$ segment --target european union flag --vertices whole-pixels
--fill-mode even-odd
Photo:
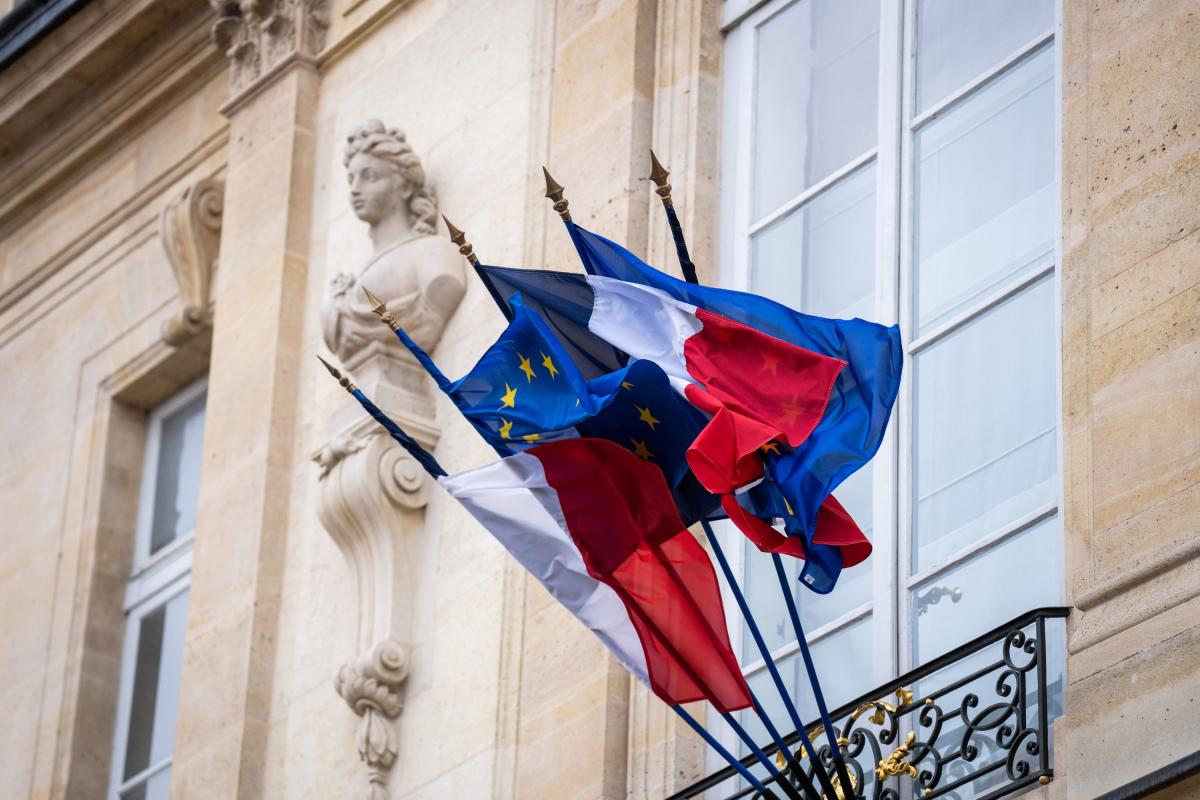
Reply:
[[[651,361],[635,360],[620,368],[587,380],[545,321],[527,306],[518,292],[507,299],[514,314],[509,325],[468,374],[442,388],[468,420],[501,455],[508,455],[544,442],[579,436],[609,439],[662,469],[684,520],[689,524],[717,507],[719,500],[702,488],[691,473],[684,454],[708,419],[674,391],[663,369]]]

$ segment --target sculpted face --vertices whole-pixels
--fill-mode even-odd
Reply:
[[[379,157],[366,153],[357,153],[347,166],[352,208],[358,218],[369,224],[374,225],[394,214],[406,212],[405,203],[409,188],[406,182],[395,167]]]

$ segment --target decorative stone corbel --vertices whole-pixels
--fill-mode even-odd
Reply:
[[[236,95],[274,67],[293,55],[313,59],[323,46],[329,22],[327,8],[328,0],[209,0],[218,16],[210,32],[214,42],[231,60],[231,94]]]
[[[338,669],[335,688],[359,718],[356,746],[368,770],[369,800],[388,800],[387,778],[399,748],[393,722],[402,710],[402,687],[408,671],[408,647],[412,634],[413,575],[411,561],[412,539],[421,533],[430,480],[417,462],[371,419],[352,406],[345,406],[336,419],[354,418],[312,456],[320,471],[320,501],[317,514],[350,566],[357,593],[356,652],[365,654]],[[436,438],[431,419],[391,409],[388,413],[425,446],[431,448]],[[377,381],[367,392],[387,396]]]
[[[178,285],[182,309],[163,325],[162,340],[173,346],[179,346],[195,335],[209,328],[212,323],[211,298],[217,263],[223,212],[224,181],[214,178],[205,178],[192,185],[178,198],[165,207],[160,218],[161,239]]]
[[[398,752],[398,743],[391,723],[399,714],[403,705],[400,689],[408,673],[407,652],[402,644],[390,639],[379,643],[363,658],[340,669],[335,680],[335,689],[360,719],[356,737],[357,749],[369,772],[369,800],[388,800],[387,775],[394,763]]]

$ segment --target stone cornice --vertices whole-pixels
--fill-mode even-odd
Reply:
[[[211,80],[227,67],[209,37],[210,9],[191,0],[130,0],[96,19],[86,7],[0,76],[0,239],[36,215],[94,163],[150,125],[201,84]],[[8,307],[62,265],[62,259],[54,258],[0,293],[0,308]],[[98,71],[97,79],[91,85],[83,76]]]

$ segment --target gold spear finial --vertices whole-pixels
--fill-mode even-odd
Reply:
[[[363,286],[363,290],[372,306],[371,310],[386,324],[394,331],[399,329],[399,324],[391,313],[386,307],[386,303],[372,293],[367,287]]]
[[[554,209],[560,216],[563,221],[567,222],[572,219],[568,210],[568,201],[564,199],[564,187],[556,182],[544,165],[543,169],[546,185],[546,197],[552,200]]]
[[[671,194],[672,188],[670,183],[668,182],[669,172],[658,160],[652,149],[651,151],[652,169],[649,177],[657,186],[656,192],[660,197],[664,206],[668,206],[672,205],[672,199]]]
[[[479,261],[473,251],[472,245],[466,241],[465,233],[452,224],[445,215],[442,215],[448,230],[450,240],[459,247],[459,252],[473,265],[478,265]]]
[[[347,392],[352,394],[357,390],[353,383],[336,368],[318,354],[317,357],[330,373],[340,384]]]

